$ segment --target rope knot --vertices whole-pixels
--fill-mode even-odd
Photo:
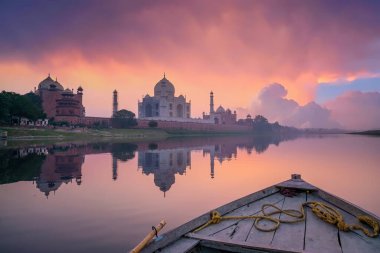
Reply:
[[[211,222],[212,224],[216,224],[220,222],[222,218],[222,217],[219,212],[218,212],[214,210],[214,211],[211,212]]]
[[[337,225],[338,229],[342,231],[345,231],[346,232],[350,230],[350,226],[342,220],[338,220]]]

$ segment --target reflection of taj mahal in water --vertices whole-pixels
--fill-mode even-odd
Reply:
[[[187,167],[191,166],[191,149],[187,148],[181,148],[177,149],[159,150],[142,151],[138,153],[138,167],[142,168],[142,172],[147,175],[152,173],[154,176],[154,182],[156,186],[158,186],[161,191],[165,192],[169,190],[171,186],[175,183],[175,174],[184,175]]]
[[[146,175],[154,174],[154,184],[165,194],[175,182],[175,174],[185,175],[187,167],[191,168],[191,152],[197,150],[203,150],[203,157],[209,154],[210,162],[210,177],[215,178],[215,160],[217,160],[221,163],[226,160],[230,160],[237,155],[237,145],[232,146],[223,144],[219,144],[217,145],[209,145],[201,147],[178,148],[174,149],[149,150],[145,151],[139,151],[138,156],[138,167],[142,169],[142,173]]]

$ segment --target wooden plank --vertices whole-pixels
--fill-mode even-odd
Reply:
[[[219,238],[226,238],[233,239],[237,241],[246,241],[247,238],[252,228],[254,221],[253,219],[244,219],[239,221],[235,221],[234,225],[213,235]],[[248,213],[248,209],[246,212],[239,215],[262,215],[261,209],[263,204],[269,204],[282,205],[284,200],[284,196],[276,192],[276,194],[252,203]]]
[[[339,244],[338,231],[337,227],[334,226],[323,221],[317,217],[313,214],[310,208],[306,207],[306,226],[304,244],[304,250],[307,252],[329,252],[333,253],[342,252],[341,248]],[[307,201],[322,201],[315,192],[307,195]]]
[[[351,231],[349,232],[339,231],[340,242],[343,253],[362,253],[376,252],[380,251],[380,237],[374,238],[367,237],[365,234],[360,231]],[[339,211],[343,216],[345,222],[352,225],[355,224],[360,224],[356,217],[341,209],[335,206],[331,203],[328,203]]]
[[[185,253],[189,252],[197,246],[199,242],[199,240],[188,238],[182,238],[169,245],[160,251],[160,253]]]
[[[322,190],[319,190],[317,194],[321,198],[327,201],[328,202],[333,204],[345,211],[355,216],[361,215],[365,215],[370,216],[376,220],[380,225],[380,217],[374,214],[359,207],[354,204],[340,198],[334,195]]]
[[[190,233],[186,235],[187,237],[200,240],[201,247],[205,247],[219,249],[224,251],[235,252],[262,252],[279,252],[283,253],[296,252],[298,251],[289,251],[279,248],[273,247],[268,245],[256,244],[258,243],[253,244],[249,242],[240,241],[232,240],[234,239],[229,240],[225,240],[217,238],[210,236],[201,235],[194,233]]]
[[[190,232],[199,227],[208,221],[210,217],[209,212],[204,214],[164,234],[162,239],[158,241],[154,241],[145,247],[141,252],[144,253],[153,252],[164,247],[178,239],[185,234]],[[227,204],[220,207],[216,209],[222,215],[223,215],[251,202],[255,201],[273,194],[279,191],[275,186],[271,186],[260,191],[256,192]]]
[[[239,231],[239,225],[238,227],[239,222],[237,222],[232,225],[222,230],[215,234],[211,235],[210,236],[221,239],[225,239],[227,240],[232,238],[235,232]]]
[[[238,241],[246,241],[247,237],[253,226],[254,220],[252,219],[247,219],[240,221],[238,224],[238,226],[233,233],[230,234],[230,238],[235,240]]]
[[[280,227],[276,230],[272,241],[271,245],[276,247],[292,251],[303,251],[304,240],[305,226],[305,221],[294,223],[286,224],[288,223],[281,223]],[[286,196],[283,208],[283,210],[301,210],[302,203],[306,202],[306,193],[304,192],[296,196],[290,198]],[[282,213],[279,218],[282,219],[291,221],[297,220],[297,218],[290,217]]]
[[[258,230],[254,227],[252,227],[252,228],[246,239],[246,241],[251,243],[252,244],[256,244],[269,245],[267,246],[268,248],[273,239],[275,231],[265,232],[260,231]],[[269,221],[264,220],[260,222],[259,226],[265,229],[267,229],[273,227],[273,222],[269,222]],[[282,202],[281,202],[276,206],[282,209],[284,203],[285,197]],[[271,217],[275,218],[279,218],[280,214],[276,214]],[[269,212],[273,209],[269,209],[268,212]]]
[[[261,210],[262,205],[265,204],[270,203],[275,204],[284,199],[284,196],[278,193],[276,193],[256,201],[252,202],[224,215],[225,216],[241,216],[258,214]],[[241,220],[226,220],[217,224],[213,224],[205,228],[198,232],[197,233],[204,235],[214,235],[223,230],[230,227],[231,226],[237,225]]]

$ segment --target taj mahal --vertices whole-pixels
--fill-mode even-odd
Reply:
[[[143,97],[142,101],[138,101],[138,119],[147,119],[169,121],[190,122],[218,124],[236,124],[236,117],[237,119],[236,111],[233,112],[229,109],[224,109],[221,105],[214,111],[214,95],[212,91],[210,93],[210,105],[209,114],[203,113],[202,118],[197,119],[191,118],[191,101],[187,101],[183,95],[175,96],[175,86],[164,76],[154,87],[154,96],[147,95]]]
[[[154,90],[154,96],[146,95],[141,102],[138,103],[138,114],[139,118],[144,118],[155,117],[160,118],[183,119],[190,119],[191,115],[191,101],[187,102],[185,97],[183,95],[175,96],[175,87],[168,79],[167,80],[164,73],[164,77],[155,85]]]

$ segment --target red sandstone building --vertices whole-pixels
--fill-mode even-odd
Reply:
[[[110,118],[98,117],[85,117],[85,108],[82,103],[83,95],[83,89],[80,85],[77,89],[76,93],[74,93],[74,90],[66,89],[56,80],[55,81],[51,78],[49,73],[49,76],[45,79],[39,83],[38,88],[34,92],[41,97],[42,103],[42,107],[47,116],[48,120],[53,120],[57,122],[67,122],[74,125],[77,124],[82,124],[87,126],[91,126],[95,124],[105,127],[108,127],[110,124]]]
[[[82,103],[83,88],[79,86],[76,95],[73,90],[65,89],[56,79],[55,81],[49,76],[38,84],[38,88],[35,92],[41,97],[43,109],[49,119],[54,119],[54,121],[64,121],[68,122],[72,124],[77,124],[83,122],[83,118],[85,117],[85,109]]]

